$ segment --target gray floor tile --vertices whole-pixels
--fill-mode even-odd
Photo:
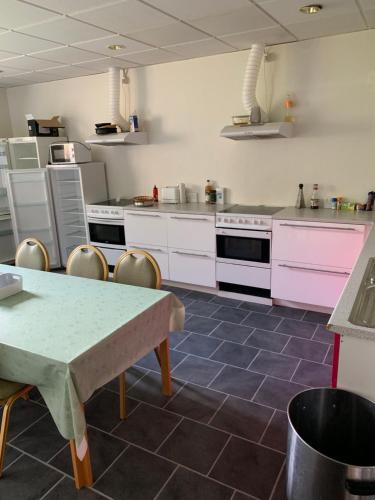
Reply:
[[[222,393],[205,388],[192,384],[187,384],[177,395],[174,399],[169,402],[165,408],[170,411],[172,411],[197,421],[208,423],[211,418],[217,409],[222,403],[226,396]]]
[[[247,368],[251,362],[255,357],[258,354],[259,350],[254,348],[245,346],[230,342],[224,342],[224,344],[212,355],[210,359],[211,359],[242,368]]]
[[[311,339],[317,326],[318,325],[307,322],[297,320],[289,319],[284,319],[281,324],[277,327],[276,331],[289,335],[295,336],[307,339]]]
[[[43,461],[47,461],[61,449],[66,445],[67,441],[62,436],[58,430],[50,414],[48,414],[33,425],[14,440],[11,441],[13,445],[34,456]]]
[[[136,362],[136,366],[143,367],[141,368],[152,370],[160,373],[160,366],[157,358],[153,350],[142,358]],[[170,349],[170,362],[172,368],[179,364],[183,360],[186,355],[177,351]],[[185,334],[188,335],[188,333]]]
[[[127,444],[113,436],[95,429],[88,427],[88,437],[92,467],[94,479],[99,477],[106,469],[119,455],[122,451],[126,448]],[[50,464],[65,473],[73,477],[73,473],[70,449],[67,445],[50,463]]]
[[[48,414],[48,409],[38,404],[28,400],[24,401],[22,398],[17,400],[13,407],[11,412],[10,419],[9,427],[7,437],[8,441],[12,440],[15,436],[24,430],[28,427],[34,422],[44,415]],[[0,409],[0,418],[2,414],[2,409]]]
[[[295,337],[292,337],[287,345],[283,351],[284,354],[318,362],[323,362],[328,350],[328,345],[323,343],[311,340],[307,340]]]
[[[332,365],[333,361],[333,346],[330,346],[326,357],[324,361],[324,363],[328,365]]]
[[[5,453],[4,464],[4,468],[8,466],[19,457],[23,454],[22,453],[12,447],[11,445],[7,444],[6,446]]]
[[[186,296],[190,299],[204,301],[211,301],[215,296],[215,295],[203,292],[195,291],[190,291],[188,295]]]
[[[54,487],[48,495],[44,498],[47,500],[103,500],[105,497],[100,494],[93,491],[87,488],[82,488],[81,490],[77,490],[73,480],[66,477]]]
[[[216,304],[210,302],[202,301],[194,301],[193,303],[186,308],[186,311],[191,314],[208,317],[216,311],[217,311],[220,306]]]
[[[140,367],[134,366],[126,370],[126,385],[127,391],[141,378],[147,373],[147,369],[142,368]],[[119,381],[117,376],[110,382],[104,386],[104,387],[109,389],[114,392],[119,393]]]
[[[324,325],[319,325],[313,337],[313,341],[314,340],[331,344],[335,343],[334,342],[334,333],[327,330]]]
[[[204,386],[208,385],[223,367],[223,364],[189,355],[173,372],[173,376],[182,380]]]
[[[244,325],[265,330],[269,330],[271,331],[275,329],[280,322],[280,318],[276,316],[272,316],[256,312],[252,312],[243,322]]]
[[[323,324],[327,324],[329,320],[330,316],[330,314],[317,312],[313,311],[307,311],[303,319],[305,321],[310,322]]]
[[[214,381],[210,387],[228,394],[248,399],[252,398],[264,379],[264,376],[241,369],[229,366],[226,366],[220,374]]]
[[[193,303],[194,301],[194,299],[192,299],[187,296],[182,296],[184,297],[179,297],[179,299],[185,306],[186,307]]]
[[[113,434],[122,438],[129,442],[150,450],[155,451],[180,420],[181,417],[143,403],[138,406],[134,412],[113,431]]]
[[[175,468],[176,466],[162,458],[137,448],[130,446],[125,452],[95,484],[96,489],[117,500],[153,500]]]
[[[197,334],[191,334],[178,346],[177,350],[189,354],[193,354],[199,356],[208,357],[215,351],[222,341],[214,338]]]
[[[186,339],[190,334],[191,333],[183,331],[185,332],[174,332],[170,333],[169,338],[169,345],[171,349],[174,349],[175,347]]]
[[[327,387],[331,385],[332,368],[330,366],[318,363],[302,360],[294,376],[293,377],[293,381],[313,387]]]
[[[273,306],[270,312],[271,315],[275,315],[286,318],[297,319],[302,319],[306,311],[301,309],[294,308],[283,306]]]
[[[224,446],[228,438],[227,434],[218,430],[213,429],[202,424],[184,419],[163,445],[158,453],[163,456],[173,461],[197,471],[205,474],[209,471],[215,460]]]
[[[248,327],[231,323],[223,322],[209,335],[212,337],[218,338],[235,342],[242,344],[249,336],[254,329]]]
[[[259,304],[257,303],[245,301],[240,304],[240,308],[252,311],[263,313],[268,313],[272,308],[272,306],[267,305],[263,304]]]
[[[255,396],[254,401],[280,410],[286,411],[289,401],[299,392],[307,388],[306,386],[299,384],[270,377],[268,376]]]
[[[88,424],[99,428],[108,432],[112,430],[114,426],[120,422],[119,411],[119,395],[108,390],[104,389],[94,398],[85,405],[85,412],[86,420]],[[138,404],[137,402],[128,397],[126,402],[128,412],[132,411]]]
[[[287,500],[286,491],[286,470],[285,465],[279,478],[274,492],[271,498],[271,500]]]
[[[221,305],[220,309],[215,312],[212,317],[221,321],[227,321],[233,323],[239,324],[245,319],[249,312],[242,309],[230,307],[222,306]]]
[[[182,298],[187,296],[190,292],[190,290],[178,287],[167,285],[163,285],[162,288],[175,294],[177,297]]]
[[[238,307],[241,305],[242,301],[226,297],[217,296],[213,296],[215,297],[210,301],[213,303],[225,306],[234,307]]]
[[[261,351],[258,356],[254,359],[249,368],[249,370],[255,371],[263,374],[270,375],[275,377],[289,380],[292,376],[298,365],[300,359],[284,355],[266,351]]]
[[[254,497],[251,497],[242,493],[238,492],[236,492],[232,500],[253,500]]]
[[[0,498],[6,500],[35,500],[39,499],[52,488],[55,483],[63,476],[58,472],[47,466],[25,455],[5,470],[0,482]]]
[[[220,324],[220,321],[210,318],[203,317],[201,316],[197,316],[193,315],[192,317],[185,322],[185,330],[190,332],[208,335]]]
[[[251,335],[246,342],[245,344],[258,348],[280,353],[287,343],[290,337],[286,335],[280,333],[258,329],[256,329]]]
[[[203,476],[181,467],[180,466],[171,479],[158,497],[158,500],[230,500],[233,492],[233,490]]]
[[[156,406],[162,407],[169,401],[170,397],[162,394],[161,378],[160,374],[151,372],[147,375],[128,391],[128,396],[136,399],[142,401],[149,403]],[[180,389],[183,384],[177,380],[172,380],[173,395]]]
[[[273,416],[271,421],[264,436],[263,437],[261,442],[265,445],[282,452],[286,454],[287,448],[287,438],[288,422],[287,413],[277,410]]]
[[[231,396],[230,396],[215,416],[210,425],[233,434],[246,438],[253,441],[258,441],[261,437],[267,426],[273,414],[273,410],[269,408]]]
[[[268,500],[284,461],[284,455],[238,438],[232,437],[212,471],[210,476],[223,482],[233,487],[246,492],[262,500]]]

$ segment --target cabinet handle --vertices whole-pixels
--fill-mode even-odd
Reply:
[[[146,217],[161,217],[161,215],[159,214],[142,213],[133,213],[127,212],[126,216],[127,215],[137,216]]]
[[[295,266],[284,264],[278,264],[279,267],[282,267],[290,269],[297,270],[311,271],[323,273],[328,274],[341,275],[346,276],[350,276],[350,272],[343,272],[327,270],[317,269],[307,267],[303,267]]]
[[[180,255],[184,255],[196,257],[211,258],[209,255],[203,254],[199,254],[186,252],[178,251],[173,251],[172,253]]]
[[[280,226],[285,226],[294,228],[298,228],[319,229],[331,230],[334,231],[338,230],[345,231],[359,231],[358,229],[351,227],[333,227],[321,226],[305,225],[297,224],[281,223]]]
[[[135,246],[131,248],[145,250],[149,252],[155,252],[164,253],[164,251],[162,249],[158,248],[152,248],[140,246]]]
[[[178,216],[172,216],[169,218],[179,220],[200,221],[209,221],[209,219],[207,218],[194,218]]]

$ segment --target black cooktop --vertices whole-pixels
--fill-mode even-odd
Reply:
[[[102,206],[115,206],[119,207],[131,205],[133,204],[133,199],[129,199],[121,198],[119,199],[113,199],[107,200],[100,202],[94,203],[91,205]]]
[[[271,216],[284,208],[282,207],[273,207],[261,205],[254,206],[248,205],[236,205],[232,207],[224,210],[220,213],[227,213],[243,215],[267,215]]]

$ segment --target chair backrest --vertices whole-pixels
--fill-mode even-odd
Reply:
[[[161,274],[159,266],[156,260],[146,251],[139,249],[132,249],[122,254],[117,261],[115,267],[113,277],[113,281],[119,283],[157,289],[161,288]]]
[[[15,258],[15,265],[21,267],[44,271],[49,271],[50,265],[49,255],[47,250],[44,244],[40,241],[34,238],[27,238],[20,243],[17,248]]]
[[[108,276],[108,265],[105,257],[99,249],[91,245],[80,245],[72,251],[68,258],[66,269],[67,274],[75,276],[101,280],[107,280]]]

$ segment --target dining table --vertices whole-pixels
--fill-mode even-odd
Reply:
[[[164,395],[172,395],[169,347],[169,332],[183,330],[185,313],[184,306],[174,294],[165,290],[158,290],[72,276],[60,273],[40,271],[0,264],[0,273],[9,273],[21,276],[23,281],[23,290],[0,301],[0,378],[36,386],[41,394],[61,435],[69,440],[76,487],[91,486],[93,481],[84,408],[84,404],[95,391],[118,376],[151,351],[158,347],[161,370],[161,389]]]

